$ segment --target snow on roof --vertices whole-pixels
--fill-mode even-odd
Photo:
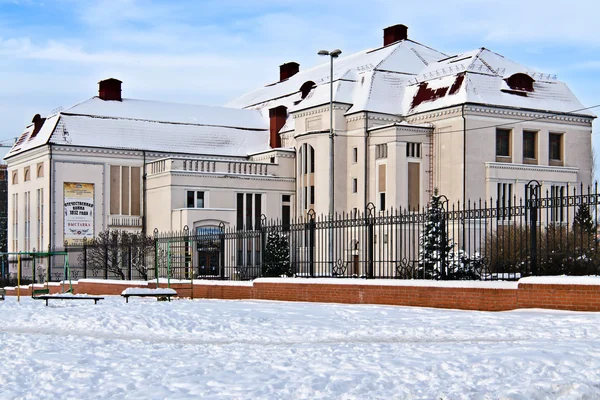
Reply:
[[[36,136],[32,138],[33,124],[29,126],[6,156],[9,157],[47,143],[93,147],[127,149],[232,156],[243,156],[270,148],[269,143],[268,121],[263,118],[260,111],[169,103],[128,99],[121,101],[106,101],[95,97],[47,118]]]
[[[362,111],[368,111],[396,115],[403,117],[446,107],[469,103],[562,113],[572,113],[595,118],[593,113],[587,110],[563,82],[557,81],[555,77],[524,66],[487,49],[480,48],[449,57],[442,53],[410,40],[404,40],[378,49],[362,51],[348,56],[342,56],[334,61],[333,89],[335,102],[352,105],[346,114]],[[310,69],[300,72],[286,80],[262,87],[231,102],[227,106],[263,110],[285,105],[290,113],[329,103],[330,60]],[[529,75],[533,80],[533,91],[526,92],[509,87],[506,80],[516,74]],[[303,100],[300,95],[300,87],[307,82],[314,82],[316,86]],[[280,132],[290,131],[292,117]]]
[[[266,127],[260,113],[250,110],[242,110],[234,108],[196,105],[129,99],[124,99],[120,101],[104,101],[96,96],[61,112],[64,115],[82,115],[155,121],[174,123],[234,127],[248,129],[265,129]]]
[[[50,140],[52,144],[139,150],[150,150],[177,153],[190,153],[210,155],[241,156],[246,156],[250,153],[261,151],[269,148],[269,130],[248,130],[215,126],[189,125],[125,119],[62,115],[60,122]]]

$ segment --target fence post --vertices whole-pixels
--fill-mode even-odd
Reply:
[[[86,279],[87,277],[87,240],[85,237],[83,240],[83,279]]]
[[[220,231],[219,238],[220,245],[219,246],[220,254],[219,261],[220,267],[219,265],[220,273],[220,279],[223,280],[225,279],[225,224],[222,222],[220,222],[219,227]]]
[[[159,245],[158,230],[156,227],[154,230],[154,249],[155,255],[154,260],[155,274],[156,284],[156,288],[160,287],[159,286],[159,272],[158,268],[159,262]]]
[[[533,180],[527,184],[530,194],[529,198],[530,220],[530,240],[531,262],[531,269],[532,275],[538,275],[538,265],[537,242],[537,233],[538,211],[538,199],[540,186],[539,182]]]
[[[264,261],[265,257],[266,245],[267,239],[266,222],[267,220],[265,215],[263,214],[260,219],[261,223],[260,227],[261,235],[261,247],[260,270],[260,277],[264,276],[264,271],[265,265]]]
[[[314,277],[315,247],[315,239],[316,227],[315,214],[313,210],[310,210],[308,214],[309,219],[308,226],[308,238],[309,272],[309,277]]]
[[[374,227],[375,211],[375,207],[373,203],[369,203],[367,206],[366,220],[367,224],[367,278],[373,278],[374,274],[374,248],[375,242]]]

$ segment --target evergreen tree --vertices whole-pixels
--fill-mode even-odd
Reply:
[[[443,212],[443,205],[437,188],[436,188],[428,207],[426,220],[423,233],[420,240],[421,244],[419,259],[419,264],[420,270],[419,277],[439,279],[442,277],[442,269],[444,265],[447,265],[453,246],[452,240],[449,239],[446,229]]]
[[[596,228],[596,224],[590,212],[589,205],[585,204],[581,204],[578,209],[574,217],[573,230],[577,233],[584,233],[591,234],[595,233]]]
[[[268,277],[279,277],[283,275],[287,276],[291,276],[290,253],[288,240],[286,236],[282,235],[275,231],[268,232],[267,240],[263,257],[263,276]]]

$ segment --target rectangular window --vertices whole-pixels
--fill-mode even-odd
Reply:
[[[12,199],[12,209],[13,231],[13,247],[12,251],[16,252],[19,251],[18,244],[18,222],[19,218],[18,205],[18,194],[13,194]]]
[[[311,146],[309,146],[310,150],[310,173],[314,173],[315,171],[315,151],[313,147]]]
[[[507,129],[502,129],[498,128],[496,131],[496,157],[511,157],[510,144],[511,130]]]
[[[203,191],[187,191],[186,194],[186,208],[204,208],[205,206],[205,192]]]
[[[358,178],[353,178],[352,181],[352,193],[357,193],[358,186],[357,179]]]
[[[237,196],[236,217],[236,226],[237,230],[241,230],[243,229],[244,219],[244,194],[238,192]]]
[[[352,152],[352,161],[353,163],[357,163],[358,161],[358,151],[357,147],[353,147]]]
[[[285,231],[289,231],[291,220],[291,196],[289,195],[282,195],[282,229]]]
[[[255,194],[255,200],[254,198],[255,204],[254,216],[255,224],[255,229],[257,230],[261,229],[262,206],[262,195],[260,194]]]
[[[252,230],[253,228],[253,220],[252,216],[253,204],[253,196],[251,193],[247,193],[246,196],[246,224],[245,229],[248,230]]]
[[[551,188],[550,218],[551,222],[560,223],[565,221],[565,210],[566,200],[565,196],[566,192],[566,188],[564,186],[554,185]]]
[[[418,210],[420,206],[420,163],[416,162],[408,162],[408,185],[407,189],[408,199],[408,210]]]
[[[378,144],[380,145],[376,145],[376,159],[382,159],[387,158],[387,144]]]
[[[503,221],[512,219],[512,211],[513,183],[497,183],[497,219]]]
[[[537,131],[523,131],[523,159],[537,159]]]
[[[43,247],[44,245],[43,241],[44,219],[44,206],[43,189],[37,189],[36,198],[37,196],[37,247],[38,251],[43,251]]]
[[[417,143],[407,142],[406,145],[406,156],[408,157],[417,158],[421,158],[421,143]]]
[[[563,157],[562,156],[562,140],[563,134],[549,133],[549,157],[551,161],[562,161]]]
[[[25,226],[24,239],[25,239],[24,248],[25,251],[30,251],[30,210],[31,206],[30,201],[30,192],[25,192],[24,195],[25,222]]]
[[[379,203],[380,210],[385,210],[386,208],[386,194],[384,193],[380,193],[380,205]]]
[[[110,168],[110,213],[113,215],[130,215],[137,216],[141,215],[141,167],[116,166],[112,165]]]

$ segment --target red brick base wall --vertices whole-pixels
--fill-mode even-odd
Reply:
[[[293,283],[262,282],[258,280],[252,285],[224,285],[217,282],[213,284],[206,282],[192,285],[179,283],[171,284],[180,297],[223,299],[250,299],[358,304],[375,304],[489,311],[502,311],[523,308],[541,308],[583,311],[600,311],[600,285],[528,284],[519,284],[517,289],[471,288],[461,288],[426,286],[401,286],[349,284]],[[74,286],[74,292],[98,295],[119,295],[126,287],[155,287],[154,282],[130,282],[119,284],[98,282],[81,281]],[[31,289],[21,288],[20,296],[31,296]],[[61,286],[49,286],[51,293],[60,293]],[[15,288],[6,291],[9,296],[17,294]],[[160,287],[168,286],[161,283]]]

